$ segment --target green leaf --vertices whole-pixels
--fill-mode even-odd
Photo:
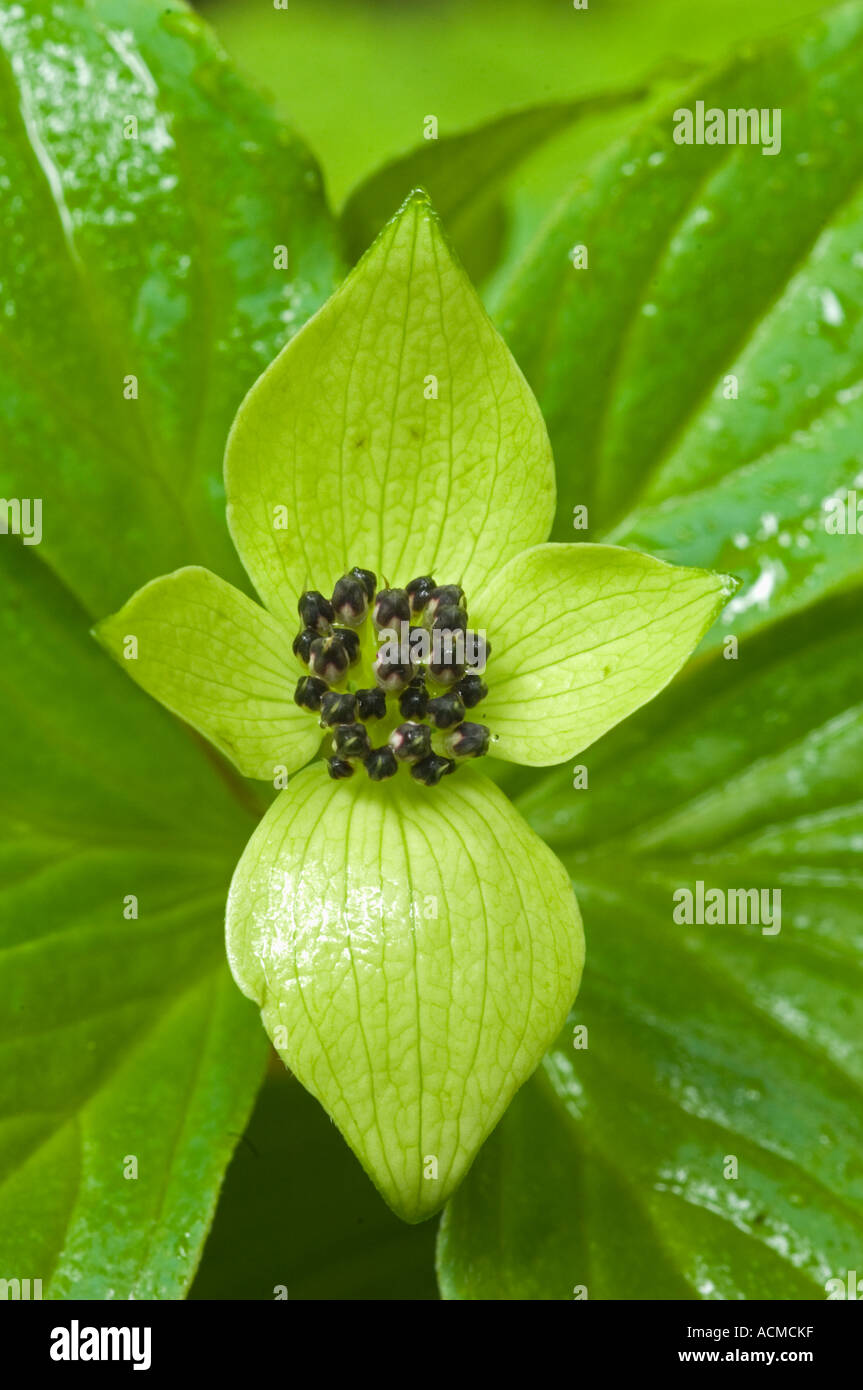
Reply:
[[[126,681],[88,636],[91,623],[160,570],[202,559],[243,580],[225,526],[221,460],[228,423],[243,392],[276,348],[330,290],[334,239],[314,167],[305,151],[239,83],[206,29],[185,6],[149,0],[35,0],[0,10],[0,181],[4,189],[0,262],[4,309],[0,331],[0,395],[5,440],[0,493],[43,501],[42,544],[26,549],[2,537],[0,861],[0,1047],[0,1267],[6,1277],[41,1278],[48,1297],[180,1298],[191,1281],[226,1164],[248,1116],[263,1067],[265,1042],[254,1010],[239,997],[224,963],[221,928],[229,876],[263,802],[217,758]],[[288,243],[292,269],[275,272],[272,248]],[[137,377],[138,399],[122,394],[126,376]]]
[[[522,548],[546,537],[554,506],[553,466],[544,423],[529,388],[451,252],[424,194],[412,196],[328,303],[282,352],[250,391],[235,420],[225,458],[229,525],[245,567],[270,611],[294,623],[298,594],[308,587],[327,592],[347,569],[358,564],[403,585],[417,574],[435,573],[440,583],[460,582],[469,594]]]
[[[248,1116],[264,1064],[264,1041],[254,1010],[241,1000],[225,966],[220,926],[229,876],[253,821],[174,722],[131,685],[88,637],[88,618],[28,549],[8,543],[0,547],[3,740],[3,778],[0,787],[0,1076],[0,1265],[6,1277],[42,1278],[45,1298],[178,1298],[191,1281],[227,1160]]]
[[[320,765],[304,770],[274,803],[255,832],[234,875],[228,906],[227,942],[230,965],[242,990],[260,1004],[266,1029],[287,1066],[327,1109],[388,1203],[408,1222],[431,1216],[462,1179],[476,1152],[560,1028],[578,986],[584,954],[579,912],[564,869],[491,782],[467,769],[430,792],[405,778],[379,785],[366,779],[333,783]]]
[[[807,40],[737,61],[676,99],[676,108],[781,108],[781,150],[766,157],[757,146],[675,144],[673,107],[655,115],[573,192],[517,269],[499,305],[498,322],[537,394],[548,422],[559,470],[558,539],[573,538],[573,506],[588,506],[592,538],[604,535],[679,563],[736,573],[745,583],[724,617],[738,631],[753,629],[861,578],[863,547],[826,531],[823,504],[834,493],[861,485],[857,444],[863,422],[863,278],[858,250],[863,229],[863,101],[859,79],[863,40],[863,10],[856,4],[826,16]],[[576,243],[588,247],[589,269],[576,270],[568,254]]]
[[[291,698],[302,671],[291,649],[291,634],[282,624],[236,589],[205,569],[187,568],[146,584],[118,613],[98,624],[94,634],[139,685],[201,732],[246,775],[272,781],[279,766],[290,772],[308,762],[320,745],[321,733]]]
[[[315,166],[304,148],[239,81],[206,27],[183,4],[149,0],[32,0],[0,10],[0,168],[5,189],[0,256],[4,311],[0,324],[0,393],[3,429],[17,444],[4,458],[4,494],[44,499],[43,554],[92,613],[109,612],[154,575],[199,562],[243,583],[225,525],[222,459],[228,427],[244,392],[282,344],[331,291],[335,241]],[[289,270],[275,268],[274,247],[288,247]],[[94,545],[92,517],[104,518]]]
[[[636,552],[609,546],[549,544],[526,551],[506,564],[477,599],[477,622],[494,634],[489,671],[489,694],[482,706],[482,719],[494,733],[493,753],[503,759],[535,766],[561,762],[579,752],[650,699],[671,680],[720,611],[733,587],[726,577],[668,565]]]
[[[500,185],[527,156],[579,119],[594,116],[644,96],[644,90],[636,89],[572,101],[553,102],[506,113],[471,130],[430,139],[375,171],[351,193],[341,214],[341,229],[349,259],[354,262],[374,239],[382,225],[411,188],[426,188],[471,279],[479,282],[494,266],[500,246],[502,228],[496,218]]]
[[[820,606],[748,643],[744,661],[711,660],[603,742],[590,758],[588,790],[574,790],[568,773],[546,778],[520,798],[519,806],[570,868],[588,932],[588,962],[578,1006],[536,1078],[518,1097],[448,1209],[439,1251],[442,1288],[446,1297],[567,1299],[583,1284],[591,1298],[824,1298],[827,1280],[858,1268],[863,1229],[863,1126],[861,874],[863,747],[859,670],[863,620],[858,594]],[[781,931],[765,935],[761,925],[683,925],[673,921],[674,892],[707,887],[780,890]],[[587,1047],[576,1047],[575,1027],[587,1027]],[[728,1176],[728,1157],[738,1161],[738,1177]]]
[[[274,1057],[275,1072],[262,1090],[242,1144],[235,1151],[201,1263],[190,1297],[194,1299],[274,1299],[283,1288],[291,1300],[438,1300],[434,1268],[435,1222],[412,1227],[399,1220],[383,1203],[323,1109]]]

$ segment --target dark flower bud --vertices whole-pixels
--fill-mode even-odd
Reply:
[[[314,674],[330,684],[337,684],[345,677],[349,664],[348,652],[341,638],[334,636],[316,638],[310,648],[310,666]]]
[[[455,770],[455,763],[450,759],[431,753],[427,757],[416,763],[410,768],[412,777],[418,781],[428,786],[436,785],[444,775],[451,773]]]
[[[304,664],[308,664],[311,645],[318,635],[314,628],[304,628],[293,640],[292,648],[294,655],[298,657]]]
[[[383,718],[387,713],[386,700],[386,693],[382,688],[360,690],[356,692],[357,716],[360,720],[364,721]]]
[[[444,744],[448,753],[457,758],[482,757],[488,750],[490,735],[489,729],[485,726],[477,723],[463,722],[445,737]]]
[[[429,696],[422,678],[414,678],[409,686],[399,697],[399,708],[402,715],[405,719],[419,720],[425,718],[429,700]]]
[[[333,748],[336,755],[345,758],[365,757],[371,749],[367,730],[360,722],[341,725],[336,725],[333,730]]]
[[[327,686],[324,681],[313,677],[303,677],[298,681],[294,695],[294,701],[298,706],[314,711],[320,710],[322,698],[327,691]]]
[[[359,659],[360,653],[360,639],[358,634],[349,628],[335,627],[332,635],[340,640],[347,653],[349,665],[354,666]]]
[[[466,608],[464,591],[457,585],[446,585],[433,588],[429,594],[426,609],[426,620],[433,620],[439,608],[452,606]]]
[[[354,722],[356,717],[356,696],[350,692],[340,693],[328,691],[321,697],[321,723],[326,726],[331,726],[337,724],[349,724]]]
[[[488,694],[488,687],[478,674],[467,674],[459,681],[456,687],[456,691],[460,696],[466,708],[471,709],[481,702]]]
[[[465,675],[465,665],[452,658],[437,662],[431,661],[428,669],[430,678],[438,685],[447,688],[456,684]]]
[[[304,626],[322,634],[328,632],[334,618],[334,611],[331,603],[319,591],[306,591],[300,597],[298,604],[299,613]]]
[[[412,580],[406,587],[412,614],[416,615],[423,611],[435,586],[432,576],[421,576]]]
[[[376,781],[386,780],[397,772],[398,768],[396,757],[391,748],[384,746],[370,752],[364,760],[364,765],[371,780]]]
[[[460,723],[464,718],[465,708],[461,699],[453,690],[430,700],[428,706],[428,717],[438,729],[449,729]]]
[[[353,567],[350,572],[350,576],[360,583],[364,591],[369,602],[374,598],[377,581],[376,576],[373,572],[357,567]]]
[[[332,606],[337,620],[350,626],[357,626],[363,622],[368,608],[369,600],[365,589],[360,580],[352,575],[345,575],[337,581],[333,591]]]
[[[381,660],[379,656],[372,665],[376,681],[383,690],[389,693],[398,693],[404,690],[412,679],[413,673],[410,667]]]
[[[415,762],[427,756],[431,750],[431,731],[427,725],[418,723],[406,722],[395,729],[390,736],[389,743],[395,755],[400,761]]]
[[[302,632],[298,632],[290,647],[294,655],[299,657],[304,666],[309,666],[309,655],[311,647],[317,634],[313,627],[304,627]]]
[[[409,623],[410,615],[410,605],[407,593],[402,589],[384,589],[379,591],[375,599],[373,613],[373,621],[377,629],[393,627],[400,622]]]
[[[467,615],[464,609],[454,605],[438,606],[433,621],[433,628],[439,630],[460,631],[464,633],[467,629]]]
[[[329,774],[334,780],[338,780],[347,778],[353,775],[354,770],[354,766],[345,759],[334,756],[327,759],[327,766]]]
[[[317,634],[313,627],[304,627],[302,632],[298,632],[290,647],[294,655],[299,657],[304,666],[309,666],[309,655],[311,647]]]

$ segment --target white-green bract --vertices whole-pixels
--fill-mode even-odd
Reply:
[[[248,393],[229,437],[225,468],[230,532],[263,607],[208,571],[192,567],[152,581],[96,629],[100,639],[139,684],[205,735],[245,775],[272,781],[284,767],[290,779],[266,813],[236,868],[227,910],[227,954],[239,987],[260,1005],[264,1024],[284,1061],[325,1106],[388,1203],[408,1221],[434,1214],[464,1176],[482,1142],[563,1026],[578,989],[584,954],[580,915],[566,871],[493,782],[472,765],[430,789],[401,774],[380,785],[362,777],[333,782],[318,758],[323,731],[291,698],[301,667],[292,651],[299,595],[310,587],[326,593],[355,564],[400,585],[426,573],[464,587],[473,625],[487,632],[492,649],[482,720],[493,731],[492,756],[537,767],[568,760],[657,693],[683,664],[732,591],[729,579],[608,545],[546,544],[555,504],[554,462],[537,402],[450,249],[425,195],[413,194],[332,298],[280,354]]]

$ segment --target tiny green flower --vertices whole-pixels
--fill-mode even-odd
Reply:
[[[139,684],[206,736],[244,775],[270,781],[291,774],[249,842],[234,875],[227,908],[227,954],[237,984],[260,1006],[265,1027],[284,1061],[328,1111],[387,1201],[407,1221],[420,1221],[437,1210],[465,1175],[479,1147],[565,1023],[580,982],[584,951],[579,909],[564,867],[481,770],[488,756],[538,767],[568,760],[665,687],[713,621],[731,589],[728,579],[608,545],[546,543],[556,502],[552,452],[536,400],[456,261],[424,194],[409,199],[333,297],[267,368],[239,409],[228,443],[225,465],[229,530],[263,607],[205,569],[187,568],[149,583],[96,629],[98,637]]]

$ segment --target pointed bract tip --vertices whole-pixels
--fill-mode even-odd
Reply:
[[[422,187],[414,187],[394,214],[392,220],[396,220],[404,216],[411,211],[424,212],[438,218],[428,191]]]
[[[721,582],[721,596],[725,599],[729,599],[742,587],[743,581],[741,578],[723,573],[718,573],[717,577]]]

